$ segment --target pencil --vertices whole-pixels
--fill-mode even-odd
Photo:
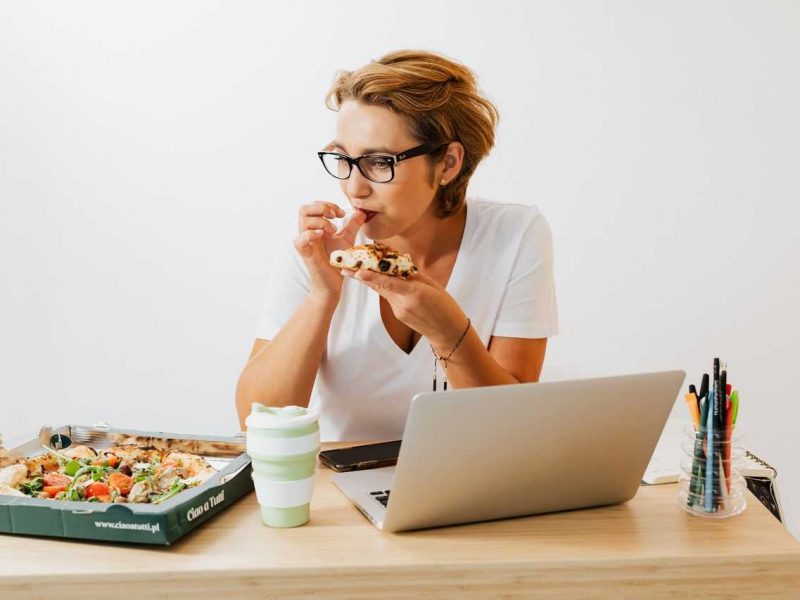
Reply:
[[[691,416],[695,431],[699,430],[700,426],[700,413],[698,407],[698,400],[695,394],[690,392],[691,393],[686,394],[684,398],[689,410]]]

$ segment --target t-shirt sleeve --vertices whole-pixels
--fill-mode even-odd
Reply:
[[[266,290],[260,308],[255,333],[256,338],[272,340],[278,332],[297,310],[310,292],[310,282],[308,272],[302,259],[295,249],[291,239],[284,239],[277,247],[273,247],[273,255],[266,280]]]
[[[497,336],[527,338],[542,338],[554,336],[558,333],[558,320],[553,271],[553,252],[551,230],[546,220],[540,213],[533,220],[523,234],[500,307],[492,335]]]

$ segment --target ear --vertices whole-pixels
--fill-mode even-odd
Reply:
[[[438,183],[441,185],[446,185],[456,178],[460,172],[463,165],[464,155],[465,150],[463,145],[459,142],[451,142],[448,147],[442,162],[444,168],[440,174]]]

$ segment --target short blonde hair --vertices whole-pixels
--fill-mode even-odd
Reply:
[[[352,99],[371,105],[383,106],[406,118],[411,136],[421,144],[440,145],[455,141],[463,144],[465,151],[461,172],[447,185],[439,187],[436,197],[439,215],[443,218],[455,214],[465,201],[467,185],[477,166],[493,147],[499,114],[494,104],[479,91],[475,74],[466,66],[436,53],[424,51],[400,50],[388,54],[354,71],[339,71],[331,88],[326,96],[326,107],[337,111],[345,100]],[[431,166],[445,155],[445,148],[430,156]]]

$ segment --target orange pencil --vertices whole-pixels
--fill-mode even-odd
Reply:
[[[700,426],[700,415],[697,398],[694,393],[687,393],[684,398],[689,410],[695,430],[699,430]]]

